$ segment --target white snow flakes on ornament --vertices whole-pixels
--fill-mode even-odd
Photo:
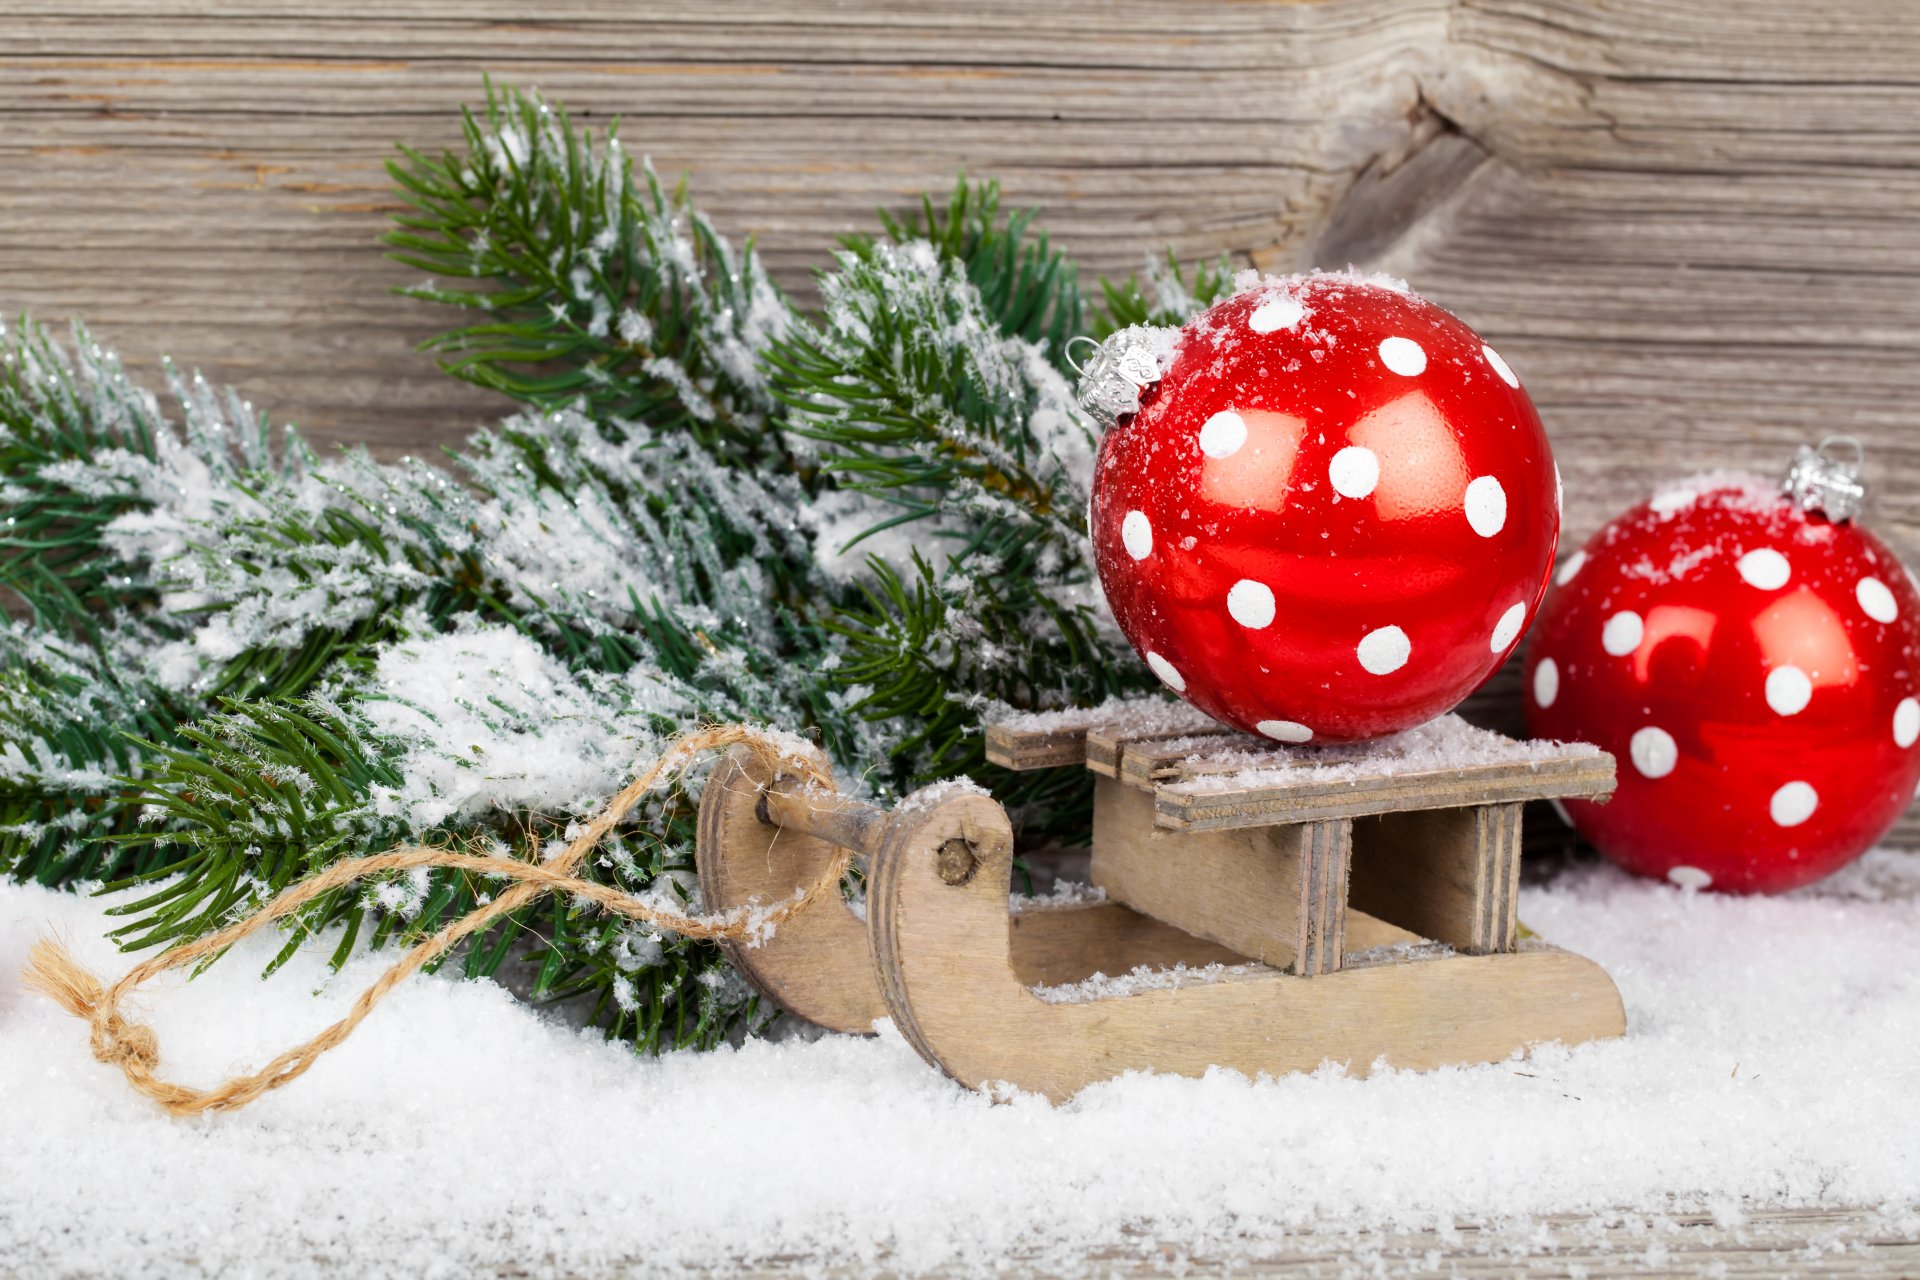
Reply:
[[[1785,784],[1774,793],[1769,803],[1770,815],[1775,823],[1784,828],[1800,825],[1812,816],[1818,805],[1818,795],[1814,788],[1804,781],[1792,781]]]
[[[1526,608],[1524,603],[1515,603],[1502,615],[1493,631],[1490,641],[1490,651],[1497,654],[1507,649],[1518,637],[1525,622]]]
[[[1803,710],[1810,703],[1812,684],[1807,674],[1798,667],[1790,664],[1778,667],[1769,672],[1765,682],[1765,695],[1768,706],[1779,715],[1792,716]]]
[[[1785,556],[1778,551],[1770,548],[1762,548],[1751,551],[1740,557],[1736,567],[1742,579],[1750,585],[1763,590],[1776,590],[1784,586],[1790,577],[1791,567]]]
[[[1132,509],[1122,520],[1122,540],[1127,553],[1136,561],[1143,560],[1152,552],[1154,539],[1151,524],[1144,512]]]
[[[1576,550],[1563,564],[1555,578],[1556,585],[1564,586],[1572,580],[1584,566],[1587,560],[1587,553],[1583,550]]]
[[[1636,770],[1648,779],[1658,779],[1670,775],[1677,763],[1677,745],[1671,735],[1659,727],[1650,725],[1637,730],[1629,741],[1629,753]]]
[[[1378,347],[1378,355],[1385,367],[1395,374],[1406,377],[1414,377],[1423,373],[1427,366],[1427,356],[1423,348],[1414,340],[1401,336],[1392,336],[1382,340]]]
[[[1273,622],[1276,610],[1274,593],[1266,584],[1250,579],[1241,579],[1228,591],[1227,606],[1231,617],[1243,626],[1253,630],[1263,629]]]
[[[1668,870],[1667,879],[1675,885],[1684,889],[1700,890],[1709,887],[1712,882],[1712,876],[1701,868],[1688,865],[1677,865]]]
[[[1673,487],[1656,492],[1649,501],[1649,507],[1655,514],[1666,517],[1691,507],[1697,502],[1700,495],[1691,489],[1680,487]]]
[[[1162,682],[1176,693],[1184,693],[1186,688],[1185,679],[1171,663],[1157,652],[1147,651],[1144,657],[1148,666]]]
[[[1380,474],[1379,457],[1370,449],[1359,446],[1347,446],[1335,454],[1329,465],[1329,480],[1335,491],[1345,497],[1359,499],[1369,496],[1377,486]]]
[[[1307,725],[1287,720],[1262,720],[1255,725],[1260,733],[1277,741],[1288,743],[1305,743],[1313,739],[1313,732]]]
[[[1480,476],[1468,484],[1464,497],[1464,508],[1467,520],[1475,533],[1484,538],[1491,538],[1503,529],[1507,514],[1507,496],[1499,481],[1491,476]]]
[[[1856,586],[1856,598],[1861,608],[1872,620],[1885,624],[1894,622],[1898,615],[1897,603],[1890,589],[1878,578],[1869,576],[1861,579]]]
[[[1897,746],[1903,749],[1910,747],[1920,738],[1920,701],[1910,696],[1905,698],[1898,704],[1893,720],[1893,737]]]
[[[1483,344],[1482,351],[1483,358],[1499,377],[1511,387],[1518,390],[1520,384],[1517,378],[1505,360],[1489,345]]]
[[[1267,334],[1283,329],[1291,329],[1305,317],[1305,310],[1301,303],[1289,295],[1281,294],[1269,299],[1251,313],[1248,321],[1249,327],[1254,333]]]
[[[1386,675],[1398,670],[1408,662],[1411,648],[1408,635],[1399,626],[1387,626],[1369,632],[1359,643],[1356,650],[1361,666],[1371,674]]]
[[[1625,656],[1634,652],[1640,645],[1644,632],[1644,621],[1638,613],[1628,610],[1617,612],[1609,617],[1603,627],[1601,640],[1604,651],[1613,656]]]
[[[1219,411],[1210,417],[1199,432],[1199,445],[1209,458],[1224,459],[1232,456],[1245,444],[1248,433],[1245,422],[1238,413],[1229,409]]]
[[[1537,705],[1544,709],[1552,706],[1557,698],[1560,685],[1560,675],[1558,665],[1552,657],[1543,657],[1536,665],[1533,676],[1532,688]]]

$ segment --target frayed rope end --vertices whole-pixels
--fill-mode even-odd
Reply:
[[[92,1020],[105,991],[97,978],[78,964],[64,945],[50,938],[43,938],[33,945],[21,974],[24,986],[49,998],[75,1017]]]

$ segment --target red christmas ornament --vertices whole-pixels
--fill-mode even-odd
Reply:
[[[1524,681],[1529,730],[1538,736],[1592,742],[1617,755],[1619,787],[1608,805],[1568,802],[1565,813],[1582,834],[1622,867],[1687,886],[1738,892],[1780,892],[1818,879],[1859,856],[1895,823],[1920,782],[1920,595],[1897,558],[1874,536],[1848,520],[1861,494],[1851,469],[1805,450],[1786,491],[1755,477],[1704,477],[1663,492],[1609,524],[1561,567],[1526,656]]]
[[[1261,283],[1219,303],[1177,332],[1130,329],[1109,340],[1082,372],[1082,401],[1112,424],[1100,448],[1089,518],[1099,576],[1121,629],[1161,681],[1216,719],[1285,742],[1363,739],[1409,728],[1450,710],[1498,667],[1522,635],[1545,589],[1559,529],[1558,479],[1547,440],[1531,402],[1504,360],[1462,321],[1387,280],[1318,274]]]

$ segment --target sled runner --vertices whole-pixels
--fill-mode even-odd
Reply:
[[[699,871],[708,909],[779,900],[823,873],[840,845],[867,857],[865,913],[845,901],[821,903],[789,920],[760,948],[730,944],[734,961],[757,988],[790,1012],[829,1028],[863,1033],[885,1015],[930,1063],[973,1088],[1008,1084],[1059,1099],[1132,1068],[1197,1076],[1213,1065],[1260,1075],[1312,1069],[1329,1059],[1361,1072],[1379,1060],[1405,1069],[1496,1060],[1535,1041],[1577,1042],[1622,1033],[1625,1015],[1612,981],[1593,962],[1521,935],[1515,917],[1522,805],[1529,799],[1608,796],[1614,785],[1613,758],[1590,747],[1514,742],[1449,717],[1382,742],[1340,748],[1285,747],[1241,736],[1185,708],[1155,703],[1021,718],[989,729],[988,757],[1010,769],[1085,767],[1098,774],[1091,876],[1108,900],[1009,907],[1013,833],[1002,806],[970,784],[941,784],[911,795],[891,810],[772,776],[743,751],[726,757],[708,784],[700,818]]]

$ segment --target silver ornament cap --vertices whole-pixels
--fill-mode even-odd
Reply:
[[[1835,522],[1846,522],[1859,514],[1864,502],[1865,486],[1858,478],[1864,462],[1864,449],[1856,438],[1844,434],[1826,437],[1816,446],[1800,446],[1783,482],[1783,488],[1791,500],[1804,511],[1822,513]]]
[[[1067,342],[1066,358],[1079,375],[1076,396],[1079,402],[1104,430],[1113,427],[1120,419],[1138,412],[1142,393],[1162,377],[1162,355],[1170,350],[1174,330],[1137,324],[1117,331],[1101,343],[1083,335]],[[1093,349],[1083,362],[1075,359],[1075,348],[1082,344]]]

